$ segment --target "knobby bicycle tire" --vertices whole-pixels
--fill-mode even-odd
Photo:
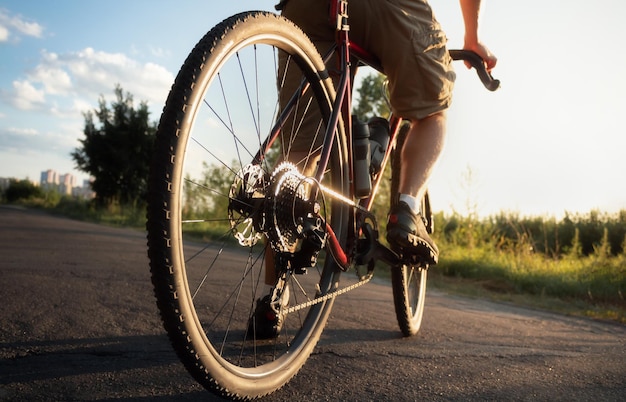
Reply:
[[[306,307],[283,318],[280,334],[275,339],[263,340],[257,338],[250,326],[257,300],[263,297],[267,240],[259,225],[260,213],[284,221],[290,210],[279,204],[269,214],[266,207],[251,206],[257,201],[252,191],[248,193],[250,204],[238,209],[233,207],[233,195],[238,189],[259,186],[285,161],[299,168],[304,165],[289,155],[296,138],[303,135],[310,144],[308,156],[314,155],[330,115],[335,93],[320,56],[312,43],[293,23],[272,13],[256,11],[236,15],[225,20],[206,34],[193,49],[179,72],[170,92],[160,120],[149,182],[148,207],[148,251],[155,294],[165,329],[176,352],[191,375],[206,388],[218,394],[236,399],[252,399],[272,392],[287,383],[301,368],[317,343],[332,307],[332,299]],[[333,259],[322,250],[316,266],[308,269],[308,275],[289,275],[290,306],[306,303],[337,288],[340,272]],[[349,190],[345,137],[341,126],[337,132],[323,184],[346,196]],[[321,199],[321,211],[340,241],[346,242],[349,208],[330,199]],[[276,89],[286,82],[285,75],[294,73],[303,77],[308,89],[297,93],[292,99],[291,115],[287,116]],[[300,133],[302,120],[317,117],[319,121],[315,135]],[[283,122],[281,130],[273,130],[279,115]],[[277,133],[275,138],[268,138],[269,133]]]

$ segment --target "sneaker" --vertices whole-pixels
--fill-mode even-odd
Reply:
[[[283,319],[281,315],[276,312],[270,305],[272,295],[271,293],[257,300],[257,305],[253,314],[248,323],[248,331],[250,334],[254,334],[255,339],[259,340],[272,339],[276,338],[279,334],[282,328]],[[281,299],[281,308],[286,308],[288,304],[289,292],[287,287]]]
[[[437,264],[439,252],[438,248],[428,234],[428,233],[421,215],[413,213],[409,206],[404,201],[399,201],[391,210],[388,217],[387,230],[387,239],[393,251],[405,256],[416,256],[420,257],[426,262],[432,265]]]

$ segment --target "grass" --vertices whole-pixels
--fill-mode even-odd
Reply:
[[[428,288],[451,294],[512,304],[570,315],[610,321],[626,324],[626,302],[619,287],[619,276],[624,280],[624,262],[621,266],[622,271],[608,277],[593,269],[587,273],[580,274],[584,269],[588,269],[592,261],[566,262],[545,261],[539,256],[532,257],[534,264],[516,268],[510,263],[511,256],[498,256],[493,254],[452,248],[445,249],[438,265],[430,268],[428,279]],[[374,276],[388,281],[390,277],[388,266],[378,262]],[[605,272],[621,269],[610,265]],[[580,279],[574,280],[577,275]]]
[[[542,294],[538,295],[511,291],[508,285],[496,280],[475,280],[458,277],[450,277],[438,273],[435,268],[429,273],[429,288],[439,290],[451,294],[480,299],[485,299],[497,302],[510,303],[515,305],[570,315],[610,321],[626,324],[626,309],[623,304],[619,305],[593,302],[584,299],[564,298]]]
[[[626,258],[622,256],[599,258],[595,256],[553,259],[541,254],[498,251],[487,248],[444,247],[439,265],[431,271],[430,284],[435,287],[452,293],[507,302],[564,313],[626,323],[626,302],[623,294],[626,289]]]

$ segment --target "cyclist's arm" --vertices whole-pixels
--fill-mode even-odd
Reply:
[[[478,26],[480,10],[481,0],[460,0],[460,4],[465,27],[465,36],[464,49],[476,52],[485,62],[487,70],[490,71],[496,66],[497,59],[485,45],[479,40],[478,33]]]

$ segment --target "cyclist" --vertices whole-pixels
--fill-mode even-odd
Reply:
[[[431,264],[436,264],[438,259],[438,248],[428,234],[419,213],[420,201],[425,194],[427,181],[442,151],[446,126],[446,110],[450,106],[455,75],[446,47],[446,37],[426,0],[349,0],[348,11],[350,26],[350,38],[378,59],[389,81],[390,100],[393,113],[412,122],[401,155],[399,193],[388,216],[387,239],[394,250],[405,254],[418,255]],[[277,7],[282,9],[282,14],[301,27],[323,55],[334,44],[336,32],[329,19],[329,0],[283,0]],[[474,51],[482,57],[489,71],[496,66],[497,59],[478,38],[478,23],[481,0],[460,0],[465,29],[464,49]]]
[[[419,211],[420,201],[424,196],[428,179],[442,151],[446,128],[446,111],[451,103],[453,85],[456,76],[446,46],[447,39],[427,0],[349,0],[348,7],[351,39],[378,59],[389,82],[390,100],[393,113],[410,121],[410,129],[401,152],[401,163],[399,189],[388,216],[387,239],[393,250],[404,255],[417,255],[430,264],[437,264],[439,249],[428,234]],[[282,0],[277,6],[284,16],[300,27],[311,39],[321,54],[325,54],[336,42],[336,28],[330,21],[329,5],[331,0]],[[478,38],[478,25],[481,0],[459,0],[465,27],[464,49],[473,51],[483,58],[488,71],[495,67],[497,59]],[[255,312],[256,332],[259,337],[273,337],[280,331],[280,323],[269,307],[269,296],[259,300]],[[286,85],[280,95],[290,96],[301,80],[299,75],[290,76],[287,70]],[[301,144],[301,154],[292,153],[292,161],[305,160],[311,141]],[[276,283],[276,273],[271,269],[266,269],[265,281],[268,287]],[[309,159],[308,166],[302,166],[306,176],[314,163]],[[266,268],[273,265],[271,253],[267,253]],[[307,116],[314,124],[318,116]],[[280,69],[285,67],[282,59]]]

